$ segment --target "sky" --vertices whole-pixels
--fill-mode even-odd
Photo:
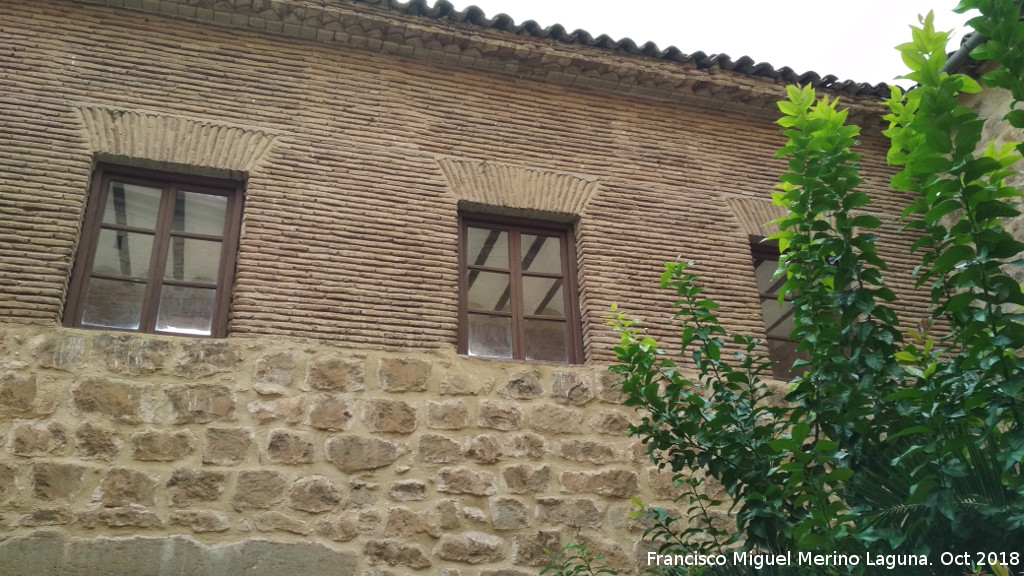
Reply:
[[[937,30],[956,30],[948,51],[955,49],[965,31],[964,24],[971,16],[952,13],[958,0],[856,0],[839,2],[834,0],[449,0],[459,10],[476,4],[489,18],[505,12],[518,24],[531,19],[544,27],[559,23],[569,30],[582,29],[596,37],[604,33],[617,40],[628,37],[640,45],[651,40],[663,49],[673,45],[685,53],[704,52],[708,54],[724,53],[736,60],[745,55],[778,68],[788,66],[798,73],[813,71],[821,75],[832,74],[843,80],[872,83],[891,82],[906,71],[894,46],[911,40],[909,25],[918,23],[918,15],[934,9]]]

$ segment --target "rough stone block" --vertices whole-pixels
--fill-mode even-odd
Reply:
[[[170,501],[176,505],[187,505],[199,502],[210,502],[218,500],[224,491],[227,479],[227,473],[205,470],[196,470],[180,468],[174,471],[166,484]]]
[[[312,533],[313,529],[308,523],[276,511],[269,511],[257,514],[255,523],[257,531],[264,532],[282,531],[302,535],[308,535]]]
[[[605,496],[620,497],[630,497],[639,494],[639,477],[637,473],[631,470],[609,469],[596,471],[563,471],[560,476],[561,491],[571,493],[594,493]]]
[[[76,439],[77,455],[85,459],[112,460],[117,457],[124,444],[115,431],[87,422],[79,426],[76,432]]]
[[[652,490],[659,498],[668,499],[674,499],[683,493],[683,489],[675,485],[673,474],[670,470],[660,470],[656,467],[649,467],[647,470],[648,478],[648,482]]]
[[[587,403],[595,397],[594,392],[590,382],[578,372],[572,372],[565,371],[553,373],[552,382],[552,396],[555,401],[561,404],[569,404],[577,406],[581,406]]]
[[[0,502],[4,502],[14,497],[17,492],[17,483],[16,485],[17,472],[16,468],[7,464],[0,462]]]
[[[278,352],[262,355],[256,359],[253,376],[253,382],[257,384],[266,384],[278,386],[289,386],[293,379],[296,362],[294,356],[288,352]]]
[[[333,541],[340,542],[347,542],[356,538],[360,534],[359,527],[358,515],[351,513],[332,518],[326,518],[316,521],[315,528],[318,534]]]
[[[479,576],[534,576],[534,573],[516,569],[508,568],[501,568],[497,569],[486,569],[480,571]]]
[[[130,424],[137,424],[143,421],[142,414],[143,410],[142,393],[138,387],[128,382],[113,380],[103,377],[83,377],[77,381],[72,390],[73,400],[77,409],[84,413],[100,415],[115,421]]]
[[[65,507],[53,509],[35,509],[20,518],[18,525],[24,527],[53,526],[72,524],[78,520],[77,515],[73,512]],[[0,566],[4,566],[1,561]]]
[[[11,371],[0,374],[0,415],[26,415],[34,412],[37,392],[37,379],[35,374],[21,374]]]
[[[208,464],[227,466],[235,466],[247,459],[254,442],[252,430],[244,428],[207,428],[205,446],[203,456],[203,463]]]
[[[81,368],[83,355],[85,347],[85,339],[80,335],[52,332],[34,337],[29,345],[31,353],[41,367],[73,372]]]
[[[307,368],[305,384],[310,388],[318,391],[340,392],[364,390],[364,360],[360,358],[349,359],[333,356],[314,358]]]
[[[403,506],[398,506],[389,508],[385,526],[384,535],[389,538],[406,538],[414,536],[421,533],[426,533],[429,529],[427,516]]]
[[[596,464],[606,464],[624,460],[624,455],[615,445],[585,440],[563,440],[560,444],[559,455],[563,458],[577,462],[584,462]]]
[[[204,424],[216,421],[225,421],[234,419],[235,401],[234,395],[229,388],[219,385],[197,385],[188,387],[168,389],[166,393],[174,413],[174,423],[191,423]]]
[[[463,455],[463,448],[461,443],[448,437],[434,434],[425,434],[420,437],[418,447],[419,459],[424,462],[437,463],[455,463],[462,459]]]
[[[513,374],[509,377],[509,382],[496,393],[503,398],[526,400],[538,398],[544,395],[545,391],[542,382],[540,374],[534,371],[529,372],[521,372]]]
[[[162,528],[164,523],[159,516],[142,506],[133,504],[128,506],[109,508],[102,508],[79,513],[78,520],[83,527],[91,529],[103,525],[113,528],[127,527],[140,528]]]
[[[378,383],[382,390],[392,392],[410,392],[426,390],[431,370],[431,363],[422,360],[406,358],[384,358],[379,361],[378,370]]]
[[[404,566],[414,569],[424,569],[431,566],[431,562],[425,552],[420,546],[397,540],[369,540],[364,545],[363,552],[367,562],[371,565],[386,564],[393,566]]]
[[[149,475],[143,472],[118,466],[110,469],[101,481],[93,497],[93,501],[99,501],[104,507],[111,508],[122,507],[132,505],[150,506],[154,504],[155,495],[160,485],[159,477]]]
[[[239,472],[232,502],[233,506],[238,510],[249,508],[262,509],[269,508],[283,500],[286,488],[286,480],[280,472],[267,470],[247,470]]]
[[[546,497],[536,499],[536,519],[539,524],[558,524],[581,528],[596,528],[601,525],[602,511],[597,502],[590,498],[580,498],[570,499]]]
[[[511,550],[510,559],[511,563],[516,565],[538,567],[551,564],[551,558],[546,554],[545,550],[555,551],[561,549],[560,533],[556,531],[540,531],[535,533],[525,534],[517,534],[511,537]]]
[[[289,491],[290,506],[295,509],[313,513],[321,513],[333,510],[341,503],[343,496],[342,490],[327,477],[319,475],[298,478]]]
[[[417,428],[418,418],[417,409],[412,403],[400,400],[384,399],[370,399],[363,401],[361,415],[362,422],[371,432],[386,432],[406,434],[413,432]]]
[[[438,470],[437,477],[437,490],[442,493],[457,494],[490,495],[495,493],[496,489],[495,476],[491,472],[475,470],[464,467],[445,467]]]
[[[465,403],[459,400],[438,401],[427,401],[427,427],[433,429],[456,430],[466,427],[469,423],[469,413]]]
[[[478,426],[485,428],[490,428],[503,431],[519,430],[523,425],[524,418],[523,411],[519,406],[509,403],[486,400],[480,401],[478,412]]]
[[[589,427],[595,432],[602,434],[621,436],[627,436],[630,422],[624,413],[618,410],[612,409],[608,409],[600,412],[591,417],[587,422]]]
[[[427,488],[425,483],[420,480],[412,479],[393,482],[389,490],[389,494],[391,498],[397,501],[420,501],[426,499],[427,493]]]
[[[269,431],[265,454],[267,461],[279,464],[308,464],[314,461],[315,450],[313,438],[311,434],[282,429],[277,429]]]
[[[505,457],[510,458],[518,458],[539,459],[545,456],[549,451],[547,440],[541,435],[531,432],[522,433],[507,435],[502,438],[502,452]]]
[[[452,373],[446,375],[441,381],[439,390],[441,395],[473,396],[474,395],[486,394],[492,387],[495,382],[491,379],[484,379],[474,374],[464,373]]]
[[[310,398],[309,422],[312,427],[320,430],[335,431],[342,431],[349,430],[354,423],[355,409],[355,402],[350,398],[335,395],[319,394]]]
[[[194,434],[189,430],[181,430],[174,432],[163,430],[151,430],[132,434],[131,439],[134,459],[145,461],[172,461],[180,459],[194,452],[196,447],[196,440]]]
[[[281,421],[291,424],[296,424],[300,422],[306,410],[306,398],[302,396],[280,398],[269,401],[253,401],[247,404],[247,409],[251,417],[261,424],[270,421]]]
[[[528,506],[523,502],[515,498],[507,497],[492,497],[489,501],[490,514],[491,518],[492,526],[495,530],[510,530],[526,528],[530,526],[530,511]]]
[[[405,451],[404,444],[379,438],[336,435],[326,439],[326,456],[328,461],[334,464],[343,472],[350,473],[365,470],[372,470],[386,466],[396,461]]]
[[[14,454],[21,456],[67,455],[70,451],[71,447],[69,427],[61,422],[50,420],[28,421],[15,424],[11,432],[10,451]]]
[[[181,351],[173,370],[174,374],[188,378],[200,378],[219,373],[234,372],[242,357],[233,345],[221,340],[197,339],[189,341],[184,341],[181,346]]]
[[[582,414],[576,410],[553,404],[543,404],[532,409],[530,421],[531,427],[542,433],[564,434],[572,434],[579,433],[582,421]]]
[[[550,486],[551,470],[549,466],[532,466],[525,464],[516,464],[502,469],[501,476],[503,488],[511,493],[520,494],[548,492]]]
[[[90,357],[102,363],[112,372],[123,373],[131,375],[150,374],[162,370],[167,360],[173,353],[173,343],[168,341],[124,335],[100,334],[94,338],[90,347]]]
[[[50,462],[37,461],[32,464],[32,478],[34,495],[38,498],[45,501],[60,500],[68,501],[72,500],[81,492],[85,477],[86,468],[82,466],[68,463]]]
[[[482,464],[488,464],[496,462],[500,460],[502,455],[502,449],[498,437],[492,434],[485,434],[476,436],[468,439],[467,444],[466,454],[468,458]]]
[[[621,405],[628,396],[621,391],[621,377],[615,373],[605,370],[598,375],[598,384],[596,393],[599,400],[606,403]]]
[[[173,525],[177,525],[188,526],[195,533],[222,532],[229,530],[231,525],[230,520],[227,515],[217,512],[201,510],[174,510],[170,512],[169,523]]]
[[[503,559],[506,541],[500,537],[482,532],[468,532],[460,534],[446,534],[442,536],[436,551],[439,557],[446,560],[475,564],[497,562]]]

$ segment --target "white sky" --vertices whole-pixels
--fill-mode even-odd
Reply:
[[[505,12],[518,23],[532,19],[544,27],[559,23],[568,30],[583,29],[596,37],[604,33],[617,40],[628,37],[640,45],[649,40],[663,49],[673,45],[685,53],[703,51],[708,54],[726,53],[735,61],[745,55],[778,68],[788,66],[798,73],[809,71],[867,83],[890,82],[906,71],[894,46],[911,40],[909,25],[917,23],[917,15],[935,10],[936,27],[941,30],[957,29],[948,51],[957,47],[964,31],[963,24],[969,17],[952,13],[958,0],[717,0],[449,0],[460,10],[476,4],[489,18]]]

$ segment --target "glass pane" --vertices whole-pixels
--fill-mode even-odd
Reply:
[[[118,182],[111,182],[104,208],[103,223],[107,224],[155,230],[162,191],[162,189]]]
[[[220,236],[223,235],[227,205],[227,196],[204,194],[193,192],[179,191],[176,200],[172,227],[174,231],[180,231],[197,234]]]
[[[470,266],[483,266],[495,268],[508,269],[509,265],[508,232],[481,228],[467,227],[467,253],[466,263]]]
[[[168,285],[164,285],[161,291],[159,309],[157,317],[156,330],[160,331],[186,334],[203,335],[210,335],[215,305],[216,289],[198,288]]]
[[[766,299],[761,302],[763,316],[768,336],[789,339],[795,327],[795,322],[791,304],[786,303],[782,306],[779,305],[777,299]]]
[[[222,242],[195,239],[171,236],[169,243],[168,252],[165,268],[165,278],[182,281],[215,284],[217,283],[221,254]]]
[[[90,278],[82,319],[83,325],[135,330],[139,329],[144,293],[146,287],[145,283],[128,281]]]
[[[766,294],[778,294],[784,284],[786,279],[784,275],[776,278],[774,276],[778,268],[778,260],[764,260],[759,263],[755,270],[758,288],[759,291]]]
[[[559,278],[550,278],[523,276],[524,315],[547,315],[564,317],[564,298],[562,288],[563,281]]]
[[[560,238],[552,236],[540,236],[529,234],[521,234],[522,266],[522,271],[562,274],[562,262],[560,244]]]
[[[473,314],[469,314],[468,339],[468,355],[475,356],[501,358],[512,358],[512,335],[511,318]]]
[[[150,265],[154,236],[149,234],[106,229],[101,229],[98,240],[92,269],[93,273],[117,275],[138,278],[143,278],[147,276]]]
[[[510,312],[509,275],[505,273],[485,272],[470,270],[467,275],[467,282],[469,287],[467,304],[469,309],[476,310],[499,311]]]
[[[524,334],[525,356],[526,360],[561,362],[568,362],[567,323],[560,321],[536,320],[526,319],[524,323]]]

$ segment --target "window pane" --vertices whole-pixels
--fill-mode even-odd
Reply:
[[[198,234],[219,236],[223,235],[227,203],[227,196],[204,194],[193,192],[179,191],[176,200],[172,227],[174,231]]]
[[[527,272],[555,273],[562,274],[562,261],[560,243],[560,238],[552,236],[541,236],[530,234],[521,234],[522,270]]]
[[[144,283],[119,280],[94,278],[90,279],[82,316],[82,325],[134,330],[139,328],[145,287]]]
[[[153,244],[153,235],[149,234],[106,229],[101,229],[99,236],[92,271],[93,273],[125,276],[137,278],[143,278],[147,276],[149,270]]]
[[[511,318],[473,314],[469,314],[468,345],[468,355],[498,358],[512,358],[512,335]]]
[[[564,317],[564,300],[562,288],[562,278],[551,278],[523,276],[524,313],[528,315],[547,315]]]
[[[161,291],[159,308],[155,330],[169,332],[199,335],[210,335],[215,305],[216,289],[211,289],[164,285]]]
[[[509,265],[508,232],[481,228],[467,227],[467,242],[466,263],[470,266],[483,266],[495,268],[508,269]]]
[[[560,321],[536,320],[526,319],[524,323],[524,334],[525,356],[527,360],[562,362],[568,362],[567,333],[567,323]]]
[[[795,322],[793,312],[791,305],[787,303],[783,306],[779,306],[777,298],[769,300],[762,300],[762,311],[767,332],[767,336],[789,339],[795,327]]]
[[[171,236],[165,268],[165,278],[181,281],[216,284],[221,255],[222,242],[203,240]]]
[[[155,230],[162,191],[162,189],[118,182],[111,182],[104,208],[103,223],[113,225]]]
[[[467,304],[469,309],[475,310],[502,311],[506,312],[510,311],[509,275],[505,273],[485,272],[470,270],[467,274],[467,283],[469,287]]]

